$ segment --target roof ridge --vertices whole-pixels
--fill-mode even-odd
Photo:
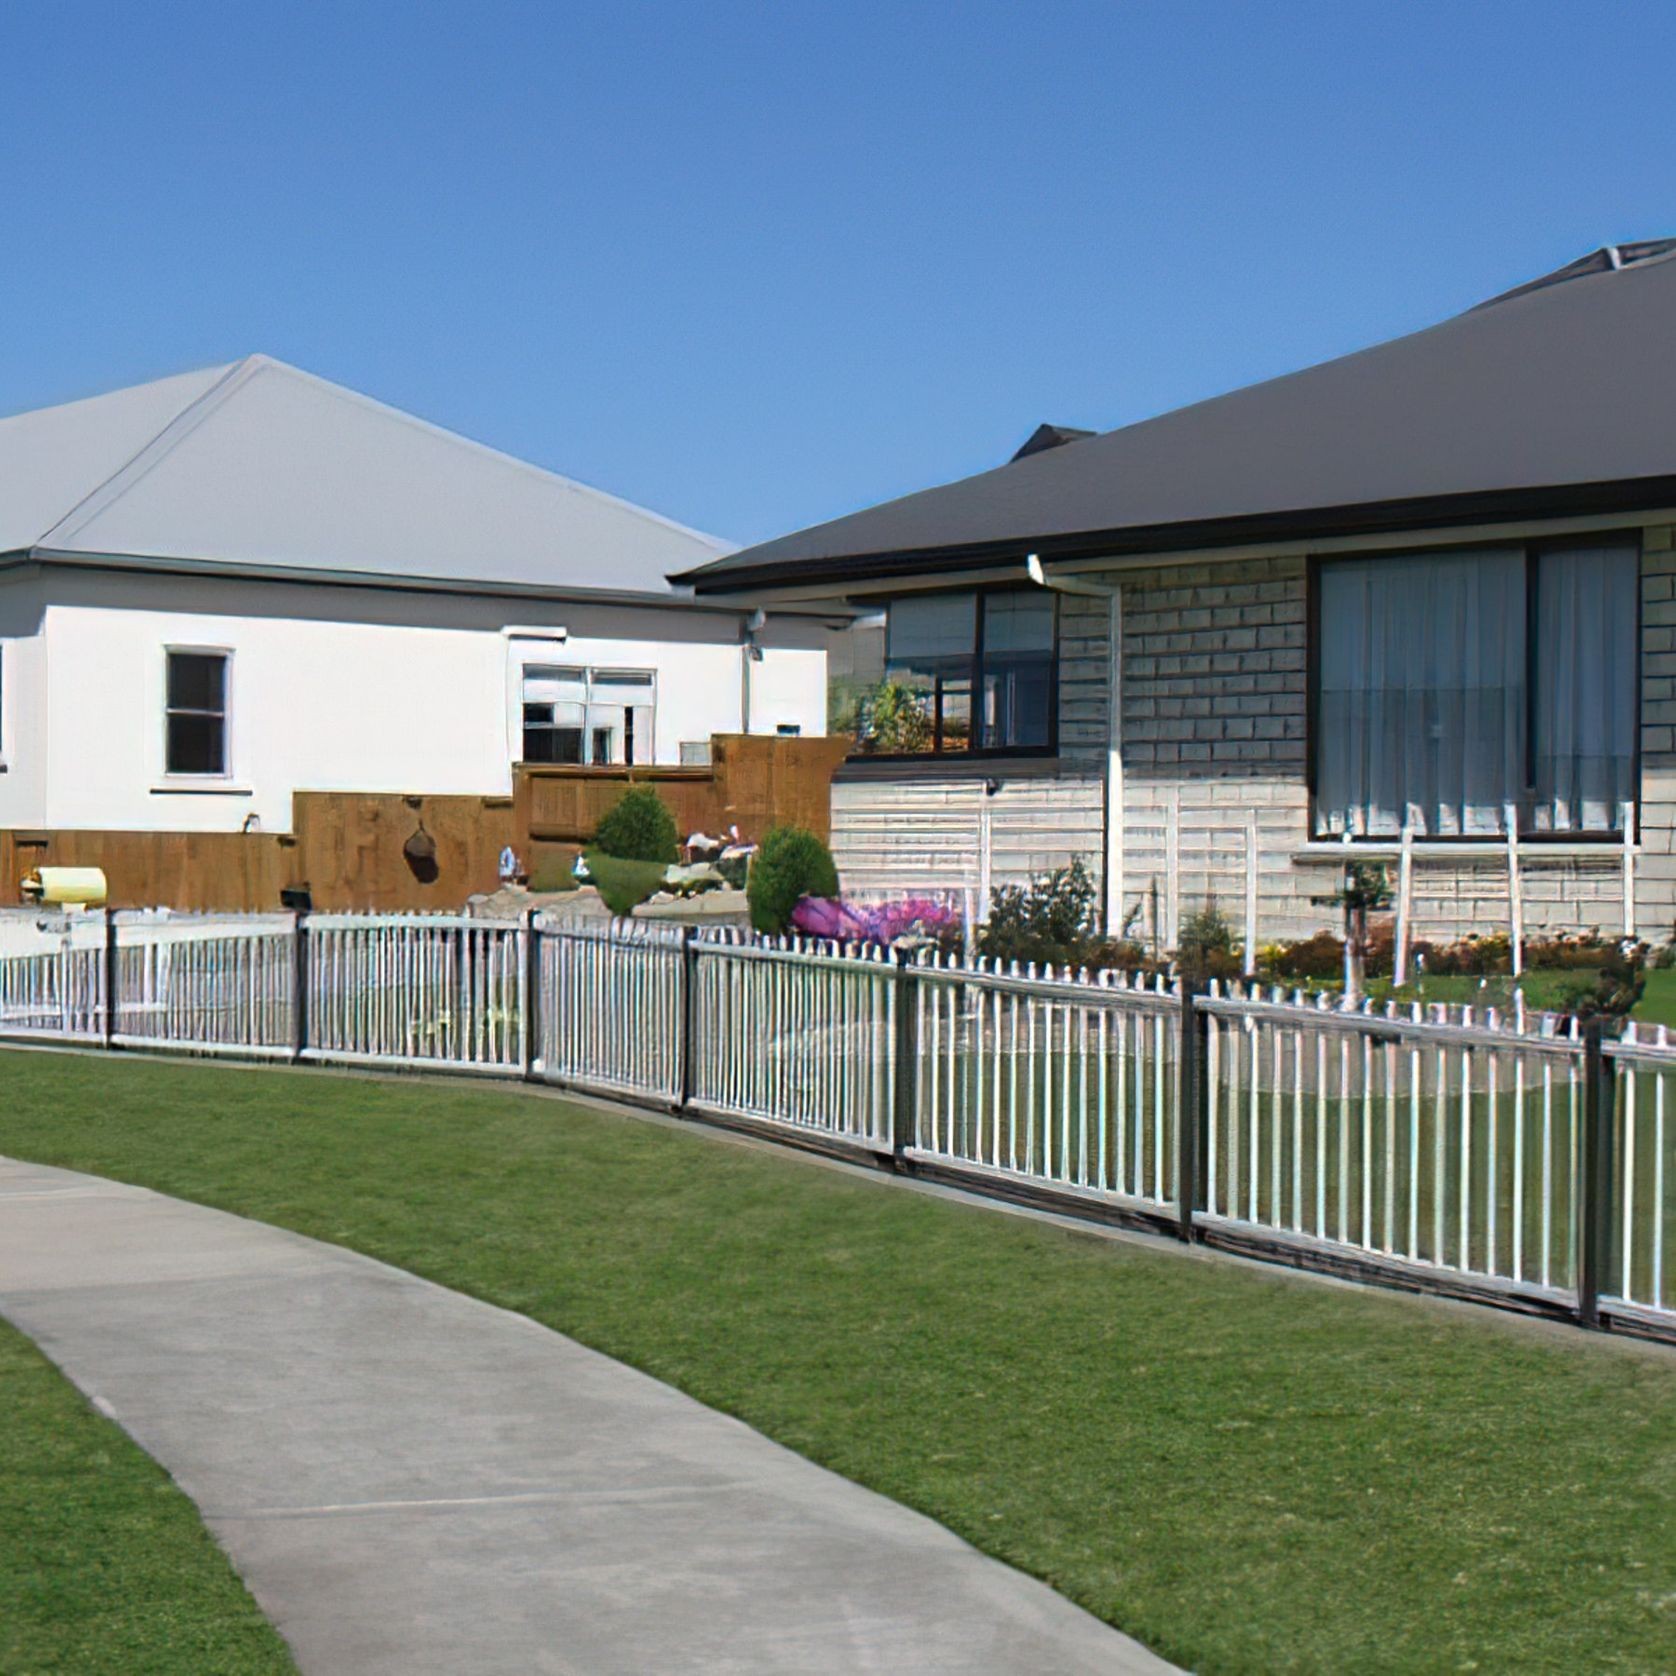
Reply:
[[[311,371],[264,354],[255,354],[246,359],[316,386],[336,396],[433,435],[452,444],[498,460],[522,472],[621,509],[714,548],[718,558],[738,549],[736,544],[684,524],[654,510],[512,454]]]
[[[50,548],[57,541],[67,541],[115,502],[166,457],[219,407],[252,370],[261,357],[247,356],[226,366],[220,377],[190,401],[121,466],[89,491],[34,541],[37,548]]]

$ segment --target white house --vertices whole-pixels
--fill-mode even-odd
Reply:
[[[293,790],[496,794],[510,792],[514,762],[681,762],[718,732],[823,733],[829,615],[695,601],[664,579],[725,554],[726,546],[645,510],[492,450],[262,355],[0,421],[0,829],[286,830]]]

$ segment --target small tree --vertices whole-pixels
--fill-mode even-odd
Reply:
[[[813,833],[798,827],[778,827],[767,834],[754,859],[747,879],[747,896],[752,924],[757,930],[775,935],[785,930],[798,903],[805,897],[836,898],[839,893],[838,873],[828,847]]]
[[[625,859],[669,863],[678,860],[678,836],[673,817],[654,789],[647,786],[630,787],[599,822],[594,842],[605,854]]]
[[[1235,952],[1236,942],[1232,928],[1212,896],[1202,909],[1189,916],[1180,931],[1177,957],[1182,968],[1193,975],[1207,977],[1231,977],[1237,975],[1241,967]]]
[[[1312,899],[1317,905],[1342,907],[1344,917],[1344,965],[1346,998],[1354,1000],[1361,996],[1364,988],[1368,934],[1368,911],[1388,908],[1392,899],[1388,870],[1383,864],[1351,860],[1345,864],[1342,888],[1332,895]]]
[[[994,891],[987,920],[979,933],[978,952],[998,959],[1080,966],[1088,963],[1097,953],[1099,934],[1097,909],[1098,883],[1080,856],[1067,866],[1036,880],[1027,889],[1008,885]]]

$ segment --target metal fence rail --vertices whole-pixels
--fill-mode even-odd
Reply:
[[[916,1039],[912,1154],[1127,1201],[1152,1209],[1178,1208],[1181,1004],[1179,990],[1106,971],[1093,976],[985,962],[957,966],[935,958],[913,970]]]
[[[1626,1026],[1620,1039],[1550,1016],[1435,1008],[1352,1009],[1277,991],[893,955],[879,948],[625,922],[602,925],[421,915],[184,916],[0,914],[0,1038],[331,1061],[527,1078],[643,1100],[959,1178],[979,1189],[1157,1226],[1281,1260],[1489,1298],[1601,1325],[1676,1338],[1676,1041],[1661,1027]]]
[[[546,1080],[611,1093],[627,1093],[678,1103],[682,1092],[684,937],[679,928],[621,920],[602,927],[579,925],[546,926],[537,920],[528,933],[536,939],[537,1034],[532,1072]]]
[[[725,932],[706,932],[692,943],[688,1102],[702,1111],[778,1124],[885,1151],[892,1149],[897,993],[896,968],[883,949],[784,938],[768,944]]]

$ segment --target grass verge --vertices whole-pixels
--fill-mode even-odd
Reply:
[[[1203,1256],[1123,1244],[859,1180],[809,1162],[509,1089],[11,1052],[0,1054],[0,1150],[144,1184],[343,1243],[544,1321],[733,1413],[819,1462],[936,1517],[988,1551],[1034,1573],[1175,1661],[1200,1672],[1649,1671],[1667,1667],[1676,1607],[1676,1361],[1664,1354],[1387,1294],[1320,1285]]]
[[[1645,990],[1632,1014],[1638,1021],[1676,1027],[1676,969],[1655,969],[1647,972]]]
[[[0,1322],[0,1637],[0,1670],[22,1676],[38,1673],[170,1673],[211,1670],[219,1676],[279,1676],[295,1669],[280,1637],[261,1614],[184,1494],[116,1425],[100,1417],[26,1338]]]

